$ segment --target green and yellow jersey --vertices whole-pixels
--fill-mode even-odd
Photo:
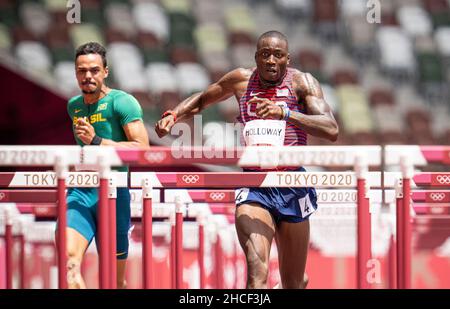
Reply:
[[[94,127],[96,134],[100,137],[112,140],[118,142],[127,141],[126,135],[123,129],[123,126],[135,120],[143,120],[143,114],[141,106],[133,96],[123,91],[112,89],[108,94],[97,102],[92,104],[84,104],[82,95],[76,96],[70,99],[68,103],[67,108],[69,115],[72,120],[72,127],[77,144],[84,145],[82,141],[78,139],[75,133],[75,126],[79,118],[87,117],[90,124]]]
[[[67,106],[68,113],[72,121],[72,128],[77,144],[82,146],[85,144],[75,135],[75,127],[79,118],[86,117],[90,124],[94,127],[96,135],[103,138],[112,140],[116,142],[127,141],[126,135],[124,131],[123,126],[133,121],[138,120],[143,121],[143,114],[142,109],[138,101],[131,95],[121,90],[111,89],[109,93],[97,102],[92,104],[85,104],[82,95],[76,96],[70,99]]]

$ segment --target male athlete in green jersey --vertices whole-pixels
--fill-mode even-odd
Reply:
[[[132,96],[123,91],[108,88],[104,82],[108,75],[108,69],[105,48],[99,44],[91,42],[80,46],[76,52],[75,61],[76,79],[83,94],[69,99],[67,109],[72,121],[72,126],[76,141],[80,145],[110,145],[118,147],[124,147],[145,148],[150,146],[147,132],[143,122],[142,110],[137,100]],[[97,234],[97,215],[98,193],[96,188],[70,188],[67,194],[67,252],[68,256],[67,271],[68,288],[86,288],[85,284],[80,271],[80,267],[84,253],[92,240]],[[117,286],[121,288],[125,287],[125,269],[128,252],[128,231],[130,227],[130,196],[128,188],[118,188],[117,193],[117,209],[116,213],[117,223]]]

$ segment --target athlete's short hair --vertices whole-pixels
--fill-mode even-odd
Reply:
[[[263,39],[268,38],[277,38],[285,42],[287,47],[288,47],[288,40],[286,36],[282,33],[278,31],[274,30],[273,30],[265,32],[261,35],[260,36],[257,41],[258,48]]]
[[[77,48],[76,52],[75,61],[79,56],[84,55],[93,54],[97,54],[101,56],[104,67],[108,66],[107,65],[106,52],[107,54],[105,47],[104,47],[100,44],[96,42],[89,42],[82,45]]]

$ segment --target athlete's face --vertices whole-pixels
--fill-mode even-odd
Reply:
[[[80,88],[84,94],[94,94],[99,92],[102,88],[105,79],[108,75],[108,68],[103,66],[102,56],[98,54],[79,55],[75,62],[76,76],[77,80]]]
[[[257,46],[257,50],[255,54],[255,59],[257,67],[258,72],[261,78],[266,81],[274,83],[280,81],[283,77],[286,71],[286,68],[289,63],[289,57],[287,42],[278,38],[274,37],[268,37],[262,39]]]

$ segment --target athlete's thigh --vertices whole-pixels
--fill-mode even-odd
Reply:
[[[83,195],[83,191],[70,190],[67,199],[67,230],[66,228],[68,254],[78,256],[84,254],[84,253],[95,234],[96,230],[96,223],[94,211],[95,204],[96,202],[94,198],[89,198],[89,195]]]
[[[74,257],[81,261],[85,252],[89,245],[89,241],[81,234],[76,230],[72,228],[68,227],[66,230],[67,253],[70,257]]]
[[[282,282],[302,282],[306,264],[309,241],[309,220],[305,220],[297,223],[285,222],[283,221],[278,224],[276,234],[275,236],[278,250],[279,266]]]
[[[271,243],[275,232],[275,226],[274,221],[269,211],[257,203],[240,204],[236,209],[236,228],[240,244],[246,254],[253,250],[259,256],[263,258],[263,261],[268,261]]]

